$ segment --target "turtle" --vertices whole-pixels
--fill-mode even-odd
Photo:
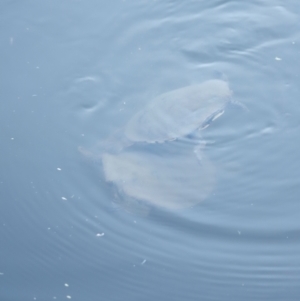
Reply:
[[[122,205],[122,199],[127,208],[134,207],[142,203],[141,211],[145,212],[144,207],[153,206],[169,209],[179,209],[193,206],[207,198],[214,186],[215,178],[215,170],[214,165],[207,157],[198,141],[182,139],[195,131],[205,128],[223,113],[227,103],[231,101],[232,92],[227,82],[220,79],[212,79],[202,83],[177,89],[157,96],[144,107],[130,118],[126,125],[106,141],[100,155],[105,179],[114,190],[114,194]],[[82,147],[81,152],[89,154]]]
[[[162,143],[181,138],[199,129],[204,129],[214,120],[223,114],[226,104],[230,102],[232,93],[227,82],[220,79],[212,79],[199,84],[189,86],[173,90],[162,94],[156,97],[151,101],[144,108],[132,116],[124,127],[113,134],[105,143],[104,150],[111,152],[118,152],[131,145],[137,143]]]

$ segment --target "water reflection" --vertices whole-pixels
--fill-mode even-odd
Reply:
[[[175,141],[162,144],[137,146],[133,146],[117,154],[105,153],[102,157],[103,166],[105,177],[107,181],[114,184],[115,194],[125,200],[124,203],[127,208],[131,206],[141,207],[136,201],[142,201],[146,204],[152,205],[169,209],[176,209],[190,207],[204,200],[213,189],[215,170],[213,165],[204,153],[197,149],[198,154],[195,154],[195,147],[194,143],[188,143],[187,140],[177,140]]]

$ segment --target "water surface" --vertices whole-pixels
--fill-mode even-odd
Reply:
[[[299,80],[297,64],[299,60],[299,8],[295,1],[264,3],[255,1],[244,3],[158,1],[66,2],[6,2],[1,3],[1,87],[0,118],[1,122],[0,221],[0,300],[11,300],[128,300],[299,300],[300,258],[298,203],[299,189]],[[210,80],[216,71],[225,74],[235,99],[245,104],[249,112],[232,105],[200,135],[206,143],[203,157],[214,165],[214,187],[203,201],[191,207],[174,210],[157,206],[145,215],[115,205],[114,196],[98,158],[85,158],[78,150],[79,145],[89,150],[124,126],[155,97],[169,91]]]

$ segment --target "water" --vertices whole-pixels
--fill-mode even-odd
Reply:
[[[299,60],[299,10],[296,1],[269,3],[254,1],[249,3],[223,2],[134,1],[88,2],[16,2],[4,1],[1,5],[1,87],[0,120],[1,124],[0,191],[0,300],[154,300],[299,300],[300,254],[298,206],[299,182],[299,78],[297,64]],[[215,72],[223,73],[229,82],[234,99],[246,105],[249,111],[233,105],[226,109],[224,114],[203,131],[203,138],[206,142],[205,154],[217,169],[214,189],[206,199],[198,205],[180,210],[154,208],[145,215],[143,211],[130,213],[121,206],[115,206],[113,194],[103,175],[101,160],[97,155],[98,145],[115,131],[123,127],[134,114],[145,107],[155,96],[188,85],[200,83],[214,77]],[[92,156],[83,156],[78,150],[78,146],[91,151]]]

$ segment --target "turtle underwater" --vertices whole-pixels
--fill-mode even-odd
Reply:
[[[126,202],[126,206],[136,206],[138,201],[155,206],[170,209],[177,209],[190,207],[202,201],[209,195],[213,188],[215,180],[215,168],[199,146],[198,141],[186,142],[183,138],[199,129],[203,129],[212,121],[221,115],[231,98],[232,93],[227,82],[219,79],[212,79],[199,84],[180,88],[157,96],[133,116],[123,128],[119,130],[105,142],[100,156],[102,164],[105,180],[113,186],[117,195]]]
[[[183,137],[193,132],[198,129],[204,128],[212,121],[221,115],[231,98],[232,93],[227,82],[223,80],[215,79],[211,79],[200,84],[188,86],[164,93],[156,97],[147,105],[133,116],[124,127],[109,138],[104,148],[108,152],[117,152],[135,143],[162,143]]]

